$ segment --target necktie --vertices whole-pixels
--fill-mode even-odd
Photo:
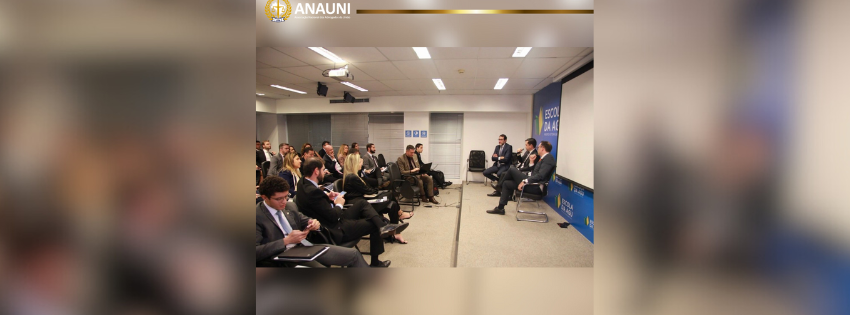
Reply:
[[[284,231],[285,235],[289,235],[292,231],[292,229],[283,218],[281,212],[282,211],[277,211],[276,214],[278,216],[279,222]]]

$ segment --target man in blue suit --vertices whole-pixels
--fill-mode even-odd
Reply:
[[[494,162],[492,166],[484,171],[483,175],[491,180],[495,184],[498,180],[500,175],[510,167],[513,155],[512,145],[506,143],[506,136],[503,134],[499,136],[499,145],[496,146],[491,159]]]

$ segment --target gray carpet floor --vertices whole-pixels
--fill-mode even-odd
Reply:
[[[549,223],[515,221],[515,202],[510,202],[506,207],[506,215],[495,215],[484,212],[498,205],[498,198],[486,196],[493,189],[480,183],[468,184],[456,184],[442,190],[437,198],[441,203],[432,207],[416,206],[414,218],[404,221],[411,224],[402,234],[409,244],[385,243],[385,252],[379,257],[383,260],[390,259],[393,267],[452,267],[455,262],[457,267],[593,267],[593,244],[573,228],[561,229],[556,223],[565,221],[544,202],[540,201],[540,208],[549,214]],[[525,210],[537,210],[534,202],[525,202],[521,208]],[[369,245],[368,239],[359,243],[360,249],[367,250]],[[463,198],[462,209],[457,208],[462,194]],[[402,210],[409,210],[411,206],[402,206]],[[368,263],[371,256],[364,255]],[[458,230],[458,215],[460,215],[460,225]],[[456,246],[454,241],[457,236],[458,240]],[[455,245],[457,252],[455,259]]]
[[[381,260],[392,260],[391,267],[452,267],[454,246],[454,240],[456,236],[457,218],[459,212],[458,205],[460,200],[461,184],[456,184],[440,191],[440,195],[435,197],[441,204],[425,208],[425,204],[415,207],[414,217],[404,222],[411,224],[401,234],[409,244],[385,243],[385,252],[379,256]],[[369,240],[363,240],[357,245],[363,250],[369,250]],[[407,205],[401,205],[402,210],[409,211],[411,207]],[[364,255],[365,261],[370,262],[371,256]]]
[[[464,186],[462,211],[460,221],[457,267],[593,267],[593,244],[572,227],[560,228],[556,223],[566,221],[543,201],[539,202],[540,210],[544,210],[549,216],[549,223],[528,222],[516,220],[515,202],[509,202],[505,209],[506,215],[494,215],[485,212],[498,205],[498,197],[486,196],[494,189],[481,183],[472,183]],[[532,202],[524,202],[521,209],[538,211],[536,205]]]

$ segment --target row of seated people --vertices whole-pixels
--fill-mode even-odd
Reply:
[[[487,195],[500,198],[498,205],[493,210],[487,210],[487,213],[505,215],[504,208],[510,200],[515,199],[515,190],[524,190],[529,193],[538,195],[542,194],[543,186],[555,174],[556,161],[549,153],[552,149],[552,145],[547,141],[541,141],[538,146],[535,138],[526,138],[524,148],[519,149],[515,155],[510,145],[506,143],[507,137],[500,134],[499,142],[494,151],[492,158],[494,162],[492,166],[484,171],[484,175],[492,181],[492,186],[495,191]]]
[[[375,144],[371,143],[367,144],[365,154],[361,155],[358,143],[353,143],[350,148],[344,144],[340,146],[339,153],[335,155],[332,145],[327,141],[323,141],[321,150],[317,154],[313,149],[311,144],[305,143],[302,147],[300,157],[302,161],[317,155],[324,161],[326,170],[324,183],[331,183],[345,177],[348,157],[355,155],[363,159],[362,166],[355,166],[356,170],[350,173],[356,174],[372,188],[381,189],[385,188],[390,184],[389,175],[384,168],[379,167]],[[396,162],[402,175],[423,192],[420,196],[423,202],[438,203],[434,197],[434,190],[435,184],[432,176],[427,173],[418,174],[422,164],[421,153],[424,147],[421,143],[415,146],[408,145],[404,154],[397,158]],[[291,171],[287,173],[283,163],[276,163],[273,158],[272,165],[269,170],[269,174],[276,174],[283,177],[292,179]],[[281,154],[293,153],[293,149],[286,144],[281,144]],[[452,183],[440,183],[444,186]],[[294,179],[289,183],[295,183]]]
[[[390,261],[381,261],[378,256],[384,252],[384,237],[395,240],[400,238],[400,232],[407,227],[409,223],[400,223],[401,219],[397,204],[393,202],[384,203],[384,209],[392,218],[388,221],[363,197],[369,190],[359,191],[355,188],[359,182],[363,188],[366,184],[352,174],[346,180],[345,187],[357,192],[351,196],[332,191],[323,191],[324,163],[318,158],[308,158],[303,167],[304,171],[311,175],[298,178],[294,190],[288,181],[279,176],[269,176],[262,181],[258,188],[258,193],[263,200],[257,203],[256,212],[257,233],[256,238],[257,266],[291,266],[292,264],[272,260],[280,253],[295,246],[310,245],[305,240],[309,232],[319,230],[323,225],[335,244],[339,244],[358,240],[368,234],[370,241],[371,267],[389,267]],[[322,265],[336,265],[354,267],[366,267],[365,261],[358,250],[331,245],[326,253],[315,260]],[[289,199],[291,190],[295,191],[294,206]],[[301,173],[296,167],[295,174]],[[300,159],[291,154],[296,160]]]

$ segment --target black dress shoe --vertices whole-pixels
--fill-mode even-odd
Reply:
[[[486,195],[488,196],[495,197],[499,197],[501,196],[501,192],[499,191],[495,191]]]
[[[384,260],[386,261],[381,261],[376,265],[374,264],[370,265],[371,267],[376,268],[386,268],[390,266],[391,262],[390,260]]]
[[[491,210],[487,210],[486,212],[492,214],[496,214],[505,215],[505,212],[503,208],[497,207]]]

